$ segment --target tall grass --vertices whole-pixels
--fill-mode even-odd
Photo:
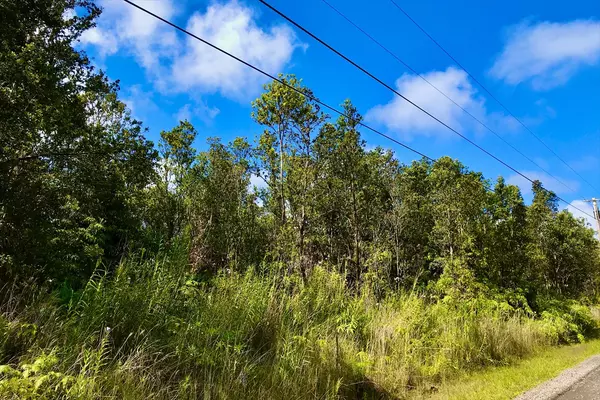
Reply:
[[[229,273],[201,282],[188,275],[184,260],[172,255],[150,261],[132,259],[125,261],[110,276],[98,271],[77,294],[66,289],[51,292],[29,286],[5,289],[0,330],[0,397],[11,399],[43,398],[194,399],[258,398],[273,399],[317,398],[404,398],[413,391],[431,387],[460,371],[487,365],[506,363],[581,332],[582,309],[572,314],[555,313],[535,319],[503,302],[479,298],[466,301],[434,301],[418,294],[396,294],[379,301],[367,288],[358,294],[347,289],[344,277],[323,267],[315,269],[306,285],[299,278],[275,274]]]

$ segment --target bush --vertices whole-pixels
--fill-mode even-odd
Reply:
[[[64,290],[39,296],[39,305],[8,314],[0,320],[2,370],[5,377],[0,397],[87,398],[102,395],[109,398],[229,398],[244,397],[287,398],[290,393],[304,393],[306,397],[339,398],[375,398],[401,396],[412,389],[436,383],[461,371],[492,364],[503,364],[531,353],[545,345],[580,340],[596,326],[587,307],[572,302],[564,309],[548,307],[537,321],[499,296],[495,300],[481,296],[460,299],[447,296],[441,300],[432,300],[418,293],[389,295],[381,300],[367,288],[359,294],[347,289],[344,276],[323,266],[315,269],[305,285],[300,277],[255,273],[224,273],[202,283],[187,273],[184,259],[171,255],[148,261],[127,260],[122,263],[111,277],[98,271],[81,292],[66,295]]]
[[[565,343],[572,343],[583,342],[587,336],[593,335],[598,327],[597,321],[595,320],[589,307],[572,300],[561,302],[557,300],[548,300],[544,302],[544,308],[541,314],[541,324],[546,335],[551,338],[552,343],[556,344]]]

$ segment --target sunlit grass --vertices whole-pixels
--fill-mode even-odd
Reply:
[[[117,399],[196,399],[262,398],[269,399],[315,398],[324,399],[355,398],[370,399],[407,397],[464,373],[485,367],[509,364],[541,350],[563,338],[581,336],[574,318],[586,318],[580,308],[575,316],[552,314],[537,320],[499,300],[480,298],[438,301],[417,293],[394,293],[383,299],[375,297],[366,285],[359,294],[347,288],[344,275],[320,267],[313,270],[307,284],[300,277],[270,273],[228,273],[203,281],[188,274],[185,260],[176,254],[148,261],[127,260],[111,275],[98,272],[81,292],[60,291],[49,293],[41,289],[19,286],[5,294],[0,325],[0,398],[83,399],[101,397]],[[497,381],[498,393],[515,393],[523,386],[513,387],[511,369],[495,378],[483,372],[479,381],[464,380],[464,388]],[[529,382],[535,383],[563,366],[553,362],[542,368],[536,365],[524,368],[538,369]],[[443,386],[443,393],[451,393],[453,386]]]
[[[566,369],[574,366],[591,356],[600,353],[600,340],[596,339],[586,343],[556,348],[546,349],[531,357],[509,366],[491,367],[465,375],[461,378],[447,382],[441,385],[433,395],[417,395],[413,398],[424,398],[432,400],[476,400],[484,399],[489,400],[512,399],[522,393],[556,376]]]

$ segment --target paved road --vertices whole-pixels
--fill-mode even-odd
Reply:
[[[600,400],[600,354],[589,358],[578,365],[564,371],[558,376],[544,383],[517,397],[515,400]]]
[[[599,368],[585,377],[584,379],[577,383],[566,392],[557,398],[556,400],[581,400],[600,399],[600,370]]]

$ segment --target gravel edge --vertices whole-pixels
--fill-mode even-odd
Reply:
[[[577,365],[564,371],[556,377],[539,385],[536,387],[518,396],[513,400],[547,400],[554,399],[569,390],[574,385],[583,379],[589,374],[600,367],[600,355],[596,355],[589,358]]]

